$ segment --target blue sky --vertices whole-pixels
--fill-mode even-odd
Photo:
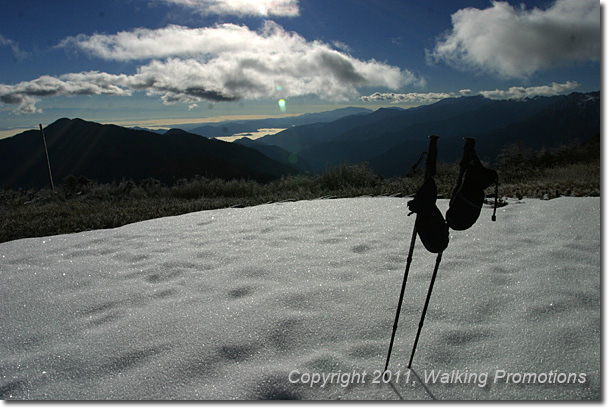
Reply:
[[[375,108],[394,105],[406,107],[434,102],[446,97],[482,94],[491,98],[518,98],[600,90],[601,31],[599,2],[587,0],[504,1],[318,0],[22,0],[2,2],[0,10],[0,123],[0,130],[37,126],[64,117],[78,117],[93,121],[152,126],[250,116],[290,115],[354,105]],[[285,101],[284,111],[277,103],[280,99]]]

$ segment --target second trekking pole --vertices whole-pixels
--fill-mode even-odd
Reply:
[[[437,256],[433,273],[424,305],[420,319],[417,333],[415,338],[410,357],[409,362],[407,367],[411,368],[412,363],[415,352],[419,338],[423,325],[425,317],[429,303],[432,291],[442,256],[442,252],[437,255]]]
[[[407,260],[404,276],[395,317],[392,334],[386,360],[384,372],[388,367],[394,341],[399,320],[401,308],[403,302],[406,285],[411,263],[417,235],[417,228],[414,224]],[[429,146],[427,154],[425,175],[424,176],[424,182],[435,175],[436,173],[437,143],[439,136],[433,135],[429,135]]]
[[[413,359],[424,322],[431,296],[433,288],[442,256],[442,251],[437,256],[433,273],[424,305],[421,315],[417,333],[413,345],[409,362],[407,367],[411,368]],[[470,160],[474,154],[474,150],[475,140],[472,138],[464,138],[464,152],[463,157],[460,163],[460,172],[457,185],[452,195],[452,200],[457,194],[458,190],[462,183],[466,169]]]

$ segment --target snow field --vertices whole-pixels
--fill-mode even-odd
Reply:
[[[374,382],[375,372],[383,371],[415,216],[408,217],[407,198],[359,198],[271,204],[248,208],[208,211],[142,222],[115,229],[0,243],[0,350],[1,392],[4,399],[226,400],[305,399],[387,400],[554,399],[569,400],[600,399],[600,198],[561,198],[550,201],[515,200],[498,210],[498,222],[490,222],[491,210],[485,207],[477,224],[466,232],[451,232],[451,240],[442,260],[408,383],[406,367],[435,260],[417,241],[389,369],[397,383]],[[495,373],[584,373],[584,383],[493,381]],[[425,378],[433,372],[488,374],[488,382],[483,386],[458,379],[445,383]],[[301,375],[336,376],[333,383],[302,382]],[[367,375],[341,384],[341,373]],[[438,206],[444,214],[449,201],[438,200]]]

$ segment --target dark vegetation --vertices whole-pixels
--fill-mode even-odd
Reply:
[[[417,169],[401,177],[385,178],[374,173],[365,162],[354,165],[343,164],[329,167],[321,175],[295,174],[267,181],[243,178],[214,178],[198,176],[179,179],[169,183],[153,178],[141,179],[136,182],[132,179],[110,182],[99,182],[80,176],[69,175],[64,177],[54,192],[49,189],[4,189],[0,191],[0,242],[22,238],[52,235],[96,229],[112,228],[148,219],[218,208],[251,206],[273,202],[335,197],[380,196],[412,196],[422,183],[423,169]],[[577,142],[552,149],[531,149],[518,142],[507,145],[498,156],[494,168],[498,170],[500,178],[499,197],[533,197],[550,199],[559,196],[579,196],[600,195],[600,134],[595,138],[584,143]],[[438,164],[437,181],[440,197],[449,198],[459,171],[457,162]]]

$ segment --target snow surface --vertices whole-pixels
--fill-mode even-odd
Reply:
[[[114,229],[0,243],[0,355],[1,391],[3,399],[148,399],[316,399],[377,400],[564,399],[600,399],[600,198],[574,198],[513,200],[498,210],[498,222],[490,222],[491,209],[485,207],[477,225],[465,232],[452,232],[449,247],[444,254],[411,372],[406,368],[435,258],[417,241],[390,367],[393,383],[374,383],[375,371],[383,371],[415,215],[407,217],[407,198],[359,198],[278,203],[248,208],[207,211],[142,222]],[[493,381],[497,371],[516,373],[574,373],[583,379],[569,382]],[[432,372],[489,374],[484,386],[470,380],[425,380]],[[336,374],[335,382],[313,384],[306,377]],[[345,373],[362,376],[343,384],[337,381]],[[444,214],[449,201],[438,200]]]

